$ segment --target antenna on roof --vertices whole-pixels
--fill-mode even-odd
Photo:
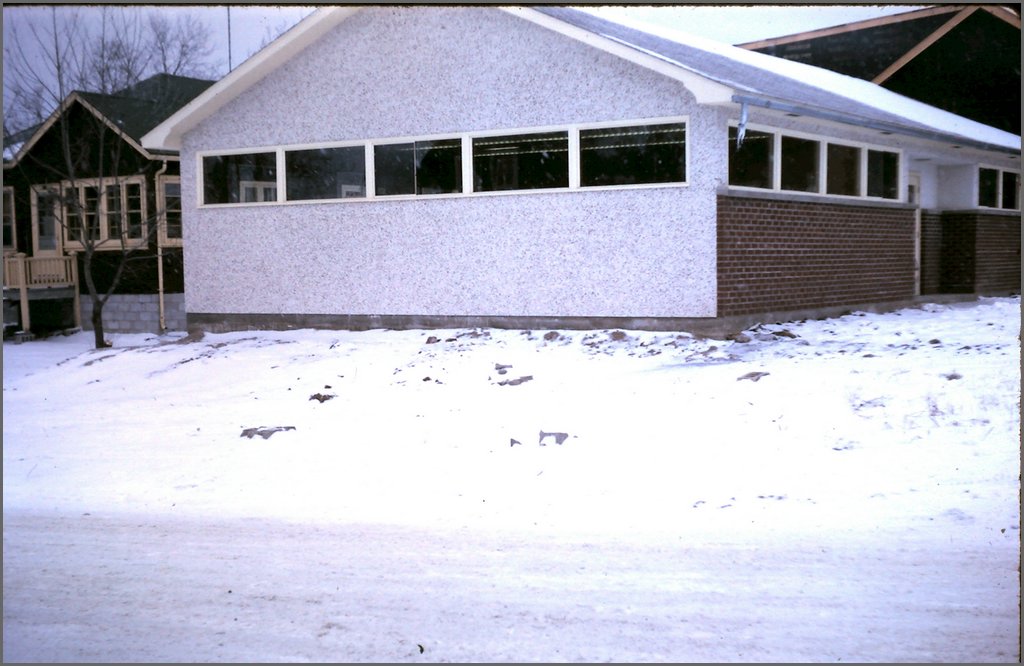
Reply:
[[[227,6],[227,28],[228,50],[228,69],[229,73],[233,70],[232,61],[231,34],[231,25],[230,6]]]

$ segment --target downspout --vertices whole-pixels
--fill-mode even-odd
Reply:
[[[741,147],[745,137],[746,127],[748,119],[748,105],[746,101],[741,102],[740,117],[737,129],[737,133],[736,148],[737,150]]]
[[[158,227],[157,232],[157,256],[158,300],[159,322],[159,334],[162,335],[166,333],[166,326],[164,294],[163,260],[160,227],[161,220],[166,218],[166,209],[161,213],[158,208],[157,223]],[[168,162],[164,159],[162,167],[154,174],[154,182],[158,191],[154,193],[156,196],[154,201],[159,201],[159,188],[163,187],[160,181],[160,177],[165,174],[168,167]]]

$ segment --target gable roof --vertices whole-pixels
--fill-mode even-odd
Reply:
[[[213,85],[214,81],[164,74],[159,74],[112,94],[106,94],[78,91],[72,92],[50,116],[46,121],[32,129],[31,135],[19,146],[8,167],[17,163],[72,105],[79,103],[112,130],[122,135],[125,140],[143,155],[152,158],[161,151],[149,151],[142,146],[140,138],[158,125],[182,105]]]
[[[905,97],[865,81],[818,68],[679,33],[656,34],[572,8],[539,6],[500,9],[680,81],[694,93],[699,103],[754,106],[949,143],[1014,154],[1020,154],[1020,137],[955,115]],[[325,7],[315,12],[141,138],[144,146],[166,150],[179,150],[182,135],[355,12],[359,7]]]
[[[816,66],[876,83],[888,89],[940,108],[1016,134],[1020,134],[1020,14],[1008,7],[975,5],[945,5],[897,15],[739,45],[749,50]]]
[[[962,14],[966,11],[982,10],[1020,29],[1021,23],[1019,11],[1014,11],[1010,7],[1001,5],[964,5],[942,5],[871,19],[853,22],[820,29],[738,44],[739,47],[751,50],[755,50],[852,32],[911,22],[919,22],[923,19],[936,18],[928,23],[937,27],[951,19],[950,14]]]

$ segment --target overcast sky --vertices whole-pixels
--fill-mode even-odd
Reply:
[[[898,4],[863,5],[759,4],[674,4],[670,5],[623,5],[604,7],[589,5],[583,7],[611,19],[639,23],[662,29],[674,30],[733,44],[774,37],[919,9],[920,5]],[[158,11],[173,18],[174,14],[190,13],[198,16],[210,27],[215,49],[209,64],[216,68],[215,79],[223,76],[232,68],[237,67],[264,45],[313,12],[317,6],[285,5],[130,5],[141,11]],[[27,44],[30,26],[47,27],[51,18],[51,6],[4,4],[3,12],[4,49],[17,42],[11,38],[15,30]],[[76,20],[98,22],[102,8],[95,5],[56,5],[57,11],[65,13],[75,12]]]

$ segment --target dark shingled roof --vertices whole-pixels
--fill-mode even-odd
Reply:
[[[137,141],[149,131],[212,85],[214,81],[164,74],[159,74],[113,94],[105,94],[79,91],[78,95],[123,130],[126,135]]]

